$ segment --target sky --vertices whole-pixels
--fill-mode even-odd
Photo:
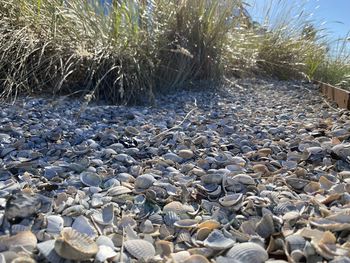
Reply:
[[[305,7],[307,13],[311,14],[311,18],[317,25],[321,25],[322,28],[326,28],[331,38],[336,39],[341,37],[345,37],[350,31],[350,0],[288,0],[284,1],[278,0],[249,0],[247,1],[252,7],[247,9],[254,19],[259,20],[259,16],[262,16],[255,10],[262,10],[266,3],[272,1],[272,3],[285,2],[289,5],[301,6]]]

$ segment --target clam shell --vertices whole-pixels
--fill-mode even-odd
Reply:
[[[30,250],[33,250],[37,245],[37,239],[35,235],[30,231],[22,231],[24,232],[19,232],[18,234],[11,236],[1,236],[0,239],[0,251],[8,250],[9,249],[17,246],[21,246],[26,248]]]
[[[140,239],[137,239],[133,240],[128,240],[124,242],[125,249],[134,257],[139,260],[139,259],[153,257],[155,254],[155,250],[154,246],[150,243],[146,241]]]
[[[208,220],[206,221],[205,221],[197,225],[199,226],[196,226],[200,229],[203,228],[212,229],[210,230],[216,229],[220,227],[220,223],[215,220]]]
[[[101,211],[94,212],[92,215],[94,221],[102,225],[109,225],[113,223],[114,217],[114,205],[111,203],[104,205],[101,210]]]
[[[226,256],[230,258],[234,261],[235,260],[239,262],[260,263],[261,263],[265,262],[268,258],[268,254],[264,248],[257,244],[252,242],[248,242],[246,243],[242,243],[238,244],[233,247],[227,252]]]
[[[124,186],[115,186],[111,188],[107,191],[107,195],[112,196],[116,196],[129,193],[132,191],[130,189]]]
[[[159,240],[155,242],[156,249],[159,253],[160,255],[164,256],[168,256],[172,253],[173,253],[174,248],[174,244],[171,242],[164,240]]]
[[[186,228],[184,229],[195,228],[197,226],[198,222],[196,220],[192,219],[182,219],[184,220],[179,220],[174,223],[174,227],[175,226],[179,228]]]
[[[272,215],[268,214],[265,214],[261,220],[257,223],[255,231],[262,237],[264,238],[268,238],[269,236],[275,232],[274,224],[273,220]]]
[[[154,182],[156,182],[157,181],[152,174],[145,174],[138,176],[135,180],[135,184],[134,182],[135,188],[142,189],[146,189],[152,186]]]
[[[242,201],[243,195],[244,194],[229,194],[231,195],[227,195],[219,199],[219,202],[222,206],[227,207],[233,206]]]
[[[63,258],[73,260],[86,260],[90,258],[95,255],[98,251],[98,247],[96,243],[88,236],[84,234],[82,234],[71,228],[64,228],[61,232],[60,237],[56,239],[54,247],[57,254]]]
[[[93,238],[97,236],[98,234],[94,226],[91,224],[89,219],[82,215],[75,219],[72,225],[72,229],[76,230],[78,233],[85,234]]]
[[[64,220],[61,216],[55,215],[50,215],[46,217],[47,221],[47,229],[46,227],[47,232],[54,233],[60,233],[64,226]]]
[[[203,244],[204,244],[205,247],[207,247],[220,250],[226,249],[231,247],[234,245],[235,241],[232,239],[225,237],[221,231],[214,229],[210,234],[205,240]]]
[[[96,187],[100,186],[101,182],[102,184],[102,180],[101,178],[97,173],[89,172],[82,172],[80,175],[80,179],[83,184],[87,186]]]

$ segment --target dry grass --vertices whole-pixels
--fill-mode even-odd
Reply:
[[[141,0],[135,5],[128,1],[112,1],[112,6],[106,7],[100,6],[99,1],[63,0],[0,0],[0,98],[14,99],[20,94],[48,94],[53,95],[68,94],[92,97],[112,103],[152,103],[155,92],[162,91],[168,92],[178,88],[191,86],[204,81],[214,82],[220,80],[223,76],[255,74],[267,74],[285,79],[307,76],[311,78],[318,74],[334,76],[333,69],[339,73],[336,79],[344,79],[344,72],[349,72],[343,60],[327,60],[326,44],[314,37],[304,36],[303,29],[310,22],[303,16],[296,17],[292,22],[285,14],[287,1],[280,0],[278,6],[285,11],[278,14],[284,19],[271,21],[266,18],[265,23],[259,26],[251,22],[244,14],[244,3],[240,0],[153,0],[147,5]],[[280,12],[269,8],[266,14],[267,18],[273,13]],[[233,10],[239,11],[237,15],[233,16]]]

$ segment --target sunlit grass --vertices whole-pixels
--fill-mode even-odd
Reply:
[[[315,25],[309,28],[314,23],[303,10],[303,6],[296,6],[289,1],[281,0],[271,1],[275,4],[265,6],[265,19],[259,24],[252,22],[245,12],[245,3],[240,0],[163,0],[141,1],[112,1],[111,7],[101,6],[100,1],[62,0],[0,0],[0,97],[13,99],[20,94],[71,94],[103,99],[111,103],[127,103],[152,102],[155,93],[159,91],[170,91],[178,88],[194,86],[203,81],[218,81],[224,76],[236,76],[267,75],[284,79],[299,78],[318,78],[336,84],[344,84],[349,73],[349,53],[344,47],[337,58],[330,56],[327,43],[322,36],[324,30]]]

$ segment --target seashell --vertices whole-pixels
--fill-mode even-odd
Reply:
[[[69,207],[62,211],[62,215],[65,216],[69,216],[73,217],[78,216],[84,214],[86,210],[84,206],[82,205],[76,205]]]
[[[96,240],[96,244],[99,246],[108,246],[114,249],[115,246],[114,245],[113,241],[110,237],[101,235],[102,236],[99,236]]]
[[[187,259],[191,256],[189,252],[187,251],[179,251],[181,252],[171,253],[170,257],[172,261],[170,262],[178,263],[182,262]]]
[[[199,229],[198,230],[196,234],[196,240],[203,241],[207,238],[212,231],[213,229],[208,228],[204,227],[203,227]]]
[[[32,258],[28,256],[20,256],[11,261],[11,263],[36,263],[36,261]]]
[[[300,190],[304,188],[309,182],[310,181],[298,178],[292,177],[288,177],[290,178],[286,178],[286,180],[287,184],[291,186],[293,189]]]
[[[0,251],[2,251],[10,249],[17,246],[21,246],[27,248],[25,249],[31,250],[35,249],[37,245],[37,239],[35,235],[30,231],[22,231],[24,232],[19,232],[18,234],[11,236],[1,236],[0,239]]]
[[[116,196],[124,194],[131,193],[132,191],[128,188],[124,186],[115,186],[111,188],[107,191],[107,195],[112,196]]]
[[[97,173],[89,172],[82,172],[80,175],[80,179],[83,184],[87,186],[96,187],[100,186],[101,182],[102,184],[102,180],[101,178]]]
[[[329,190],[333,185],[334,187],[334,183],[328,179],[324,176],[321,176],[319,180],[319,182],[321,186],[321,188],[326,189],[324,190]]]
[[[261,164],[257,164],[252,167],[252,168],[255,173],[258,173],[263,176],[269,175],[270,173],[269,169],[265,166],[267,165]]]
[[[179,231],[177,235],[176,242],[177,243],[188,242],[188,244],[191,240],[191,235],[189,231],[184,229],[183,229]]]
[[[350,230],[350,223],[342,223],[331,220],[324,218],[311,218],[310,220],[310,224],[318,228],[325,230],[337,231]]]
[[[145,174],[138,176],[135,180],[134,186],[135,184],[135,188],[142,189],[146,189],[153,185],[153,183],[157,181],[152,174]]]
[[[109,225],[113,223],[114,217],[114,206],[112,203],[108,203],[101,208],[101,211],[95,212],[92,215],[93,220],[98,223],[102,225]]]
[[[154,232],[154,228],[152,222],[150,220],[146,220],[142,222],[139,227],[142,232],[146,234]]]
[[[131,227],[129,228],[134,229],[137,225],[137,221],[136,223],[135,219],[130,216],[124,216],[119,220],[118,225],[118,227],[121,229]]]
[[[187,250],[191,255],[201,255],[207,258],[211,257],[215,252],[215,250],[211,248],[205,247],[193,247],[195,248],[191,248]]]
[[[315,193],[319,191],[321,187],[320,183],[312,181],[313,182],[310,182],[305,186],[303,190],[305,190],[303,191],[309,194],[311,194]]]
[[[108,189],[115,186],[120,186],[120,181],[115,178],[112,178],[104,182],[103,187],[103,188]]]
[[[124,242],[125,249],[134,257],[139,260],[143,258],[144,259],[152,257],[155,255],[155,250],[154,246],[150,243],[146,241],[140,239],[136,239],[134,240],[128,240]]]
[[[292,251],[297,250],[303,250],[305,246],[306,242],[306,240],[302,236],[294,234],[294,235],[287,236],[285,239],[286,246],[289,253]]]
[[[132,136],[136,136],[140,135],[139,129],[138,131],[135,127],[130,126],[126,126],[128,127],[125,127],[125,131],[126,135]]]
[[[172,211],[169,211],[165,213],[164,218],[164,223],[168,226],[173,226],[175,222],[179,221],[180,219],[180,218],[176,212]]]
[[[197,223],[198,224],[197,220],[191,219],[181,219],[183,220],[179,220],[174,223],[174,227],[175,226],[179,228],[183,228],[188,229],[197,227]]]
[[[37,247],[41,255],[42,254],[49,262],[56,263],[63,263],[66,261],[58,255],[55,250],[55,240],[49,240],[44,242],[38,243]]]
[[[181,150],[178,152],[178,156],[184,159],[191,159],[194,155],[194,153],[190,150]]]
[[[169,203],[163,207],[163,213],[166,213],[171,211],[176,213],[178,214],[182,214],[187,213],[194,212],[194,208],[191,206],[183,204],[182,203],[177,201],[174,201]]]
[[[99,249],[95,257],[95,261],[100,262],[104,262],[109,259],[113,258],[117,256],[117,254],[114,250],[114,249],[109,246],[108,246],[103,245],[99,246]]]
[[[76,230],[78,233],[85,234],[88,236],[93,238],[97,236],[98,234],[95,228],[90,222],[91,221],[84,216],[82,215],[75,219],[72,225],[72,229]]]
[[[219,199],[219,203],[223,206],[225,207],[229,207],[237,205],[238,203],[242,201],[243,197],[243,194],[239,193],[237,194],[230,194],[223,197]]]
[[[169,256],[172,252],[173,254],[174,248],[174,244],[171,242],[164,240],[159,240],[155,242],[156,249],[161,256]]]
[[[231,185],[235,183],[240,183],[246,185],[255,185],[255,181],[254,180],[250,175],[244,174],[238,174],[234,175],[233,173],[232,177],[230,173],[227,177],[227,182],[230,186]]]
[[[265,214],[261,220],[257,223],[255,231],[258,234],[263,238],[267,238],[275,232],[274,224],[273,220],[272,215],[268,214]]]
[[[220,227],[220,223],[215,220],[208,220],[203,222],[199,224],[198,224],[197,228],[201,229],[202,228],[206,228],[211,230],[216,229]]]
[[[207,247],[215,249],[221,250],[229,248],[233,246],[235,242],[233,239],[227,238],[225,237],[221,231],[214,229],[210,234],[204,241],[204,246]]]
[[[210,263],[210,261],[205,257],[201,255],[192,255],[183,261],[181,262],[186,263]]]
[[[47,229],[46,227],[47,232],[52,233],[60,233],[64,226],[64,221],[62,217],[57,215],[50,215],[46,217],[47,223]]]
[[[226,256],[230,258],[234,263],[235,259],[238,262],[262,263],[266,261],[268,258],[268,254],[264,248],[257,244],[252,242],[248,242],[244,243],[241,243],[234,246],[226,253]]]
[[[158,225],[164,224],[163,223],[163,219],[162,215],[158,214],[152,214],[154,215],[151,215],[147,218],[153,223],[151,224]],[[176,219],[175,221],[177,221]]]
[[[90,258],[95,255],[98,251],[98,247],[96,243],[88,236],[84,234],[82,234],[71,228],[65,228],[61,231],[61,235],[56,240],[54,246],[56,253],[63,258],[67,259],[80,261],[81,260],[86,260]]]

